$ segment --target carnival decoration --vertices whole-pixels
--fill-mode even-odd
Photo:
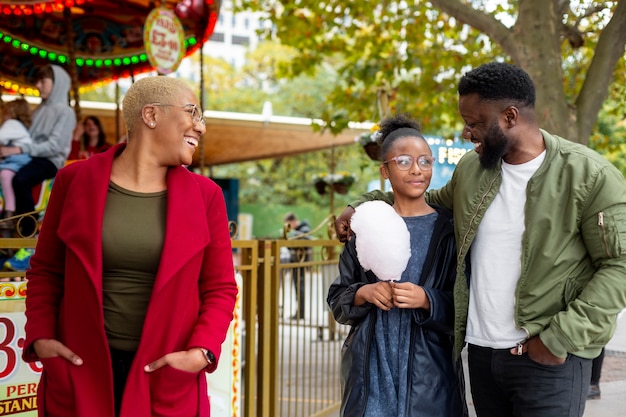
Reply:
[[[163,8],[156,8],[151,11],[146,20],[144,28],[144,43],[149,62],[155,67],[160,74],[169,74],[177,69],[185,54],[184,35],[183,27],[176,15],[167,9]]]
[[[163,0],[159,1],[141,0],[45,0],[34,1],[12,0],[0,0],[0,83],[6,92],[36,95],[32,78],[36,67],[46,64],[60,65],[74,75],[74,82],[82,86],[96,85],[154,70],[157,66],[150,62],[143,35],[143,29],[150,13],[155,7],[167,10],[179,20],[182,27],[185,56],[192,54],[211,36],[218,18],[221,0]]]

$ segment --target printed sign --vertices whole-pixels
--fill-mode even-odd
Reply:
[[[184,33],[183,27],[180,21],[174,13],[167,9],[163,8],[156,8],[151,11],[146,20],[144,28],[144,43],[149,61],[157,70],[161,74],[169,74],[177,69],[185,54]]]
[[[33,417],[37,416],[37,402],[36,393],[41,371],[41,366],[39,362],[27,364],[20,359],[25,338],[24,329],[25,320],[24,311],[25,282],[0,282],[0,416]]]

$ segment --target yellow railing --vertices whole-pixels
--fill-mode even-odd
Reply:
[[[326,296],[329,285],[336,278],[338,256],[341,246],[336,240],[277,240],[243,241],[233,240],[233,246],[237,252],[236,270],[243,276],[243,302],[245,329],[242,415],[252,417],[289,417],[328,416],[339,408],[341,393],[339,376],[341,344],[347,332],[346,327],[336,325],[326,306]],[[281,248],[289,248],[300,253],[311,252],[311,257],[303,257],[293,262],[280,259]],[[304,291],[304,306],[299,305],[300,291]],[[297,317],[302,310],[304,319]]]

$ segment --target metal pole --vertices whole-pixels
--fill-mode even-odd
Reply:
[[[77,121],[78,124],[82,118],[80,104],[79,91],[78,87],[79,85],[76,66],[75,53],[75,47],[74,34],[72,24],[72,15],[71,8],[65,6],[63,13],[67,29],[68,66],[68,70],[72,83],[72,87],[71,89],[74,100],[74,109]],[[80,141],[82,150],[83,145],[83,141]]]

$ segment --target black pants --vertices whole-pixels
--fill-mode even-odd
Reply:
[[[605,348],[603,348],[599,356],[592,360],[591,383],[593,385],[599,385],[601,374],[602,366],[605,354]]]
[[[471,391],[477,417],[579,417],[583,415],[591,373],[591,360],[569,355],[564,364],[552,366],[541,365],[531,360],[527,353],[520,356],[510,354],[509,349],[494,349],[468,345],[468,360]]]
[[[19,214],[30,212],[35,209],[35,203],[32,194],[33,187],[45,180],[54,177],[58,171],[55,165],[46,158],[34,157],[29,163],[20,168],[12,180],[16,201],[16,213]]]
[[[128,376],[135,354],[135,352],[122,351],[116,349],[110,348],[112,363],[112,367],[114,383],[115,416],[118,417],[120,414],[122,400],[125,387]]]
[[[306,267],[299,267],[297,268],[293,268],[291,272],[293,286],[298,303],[296,312],[297,313],[293,316],[299,319],[304,319],[305,315],[305,279]]]

